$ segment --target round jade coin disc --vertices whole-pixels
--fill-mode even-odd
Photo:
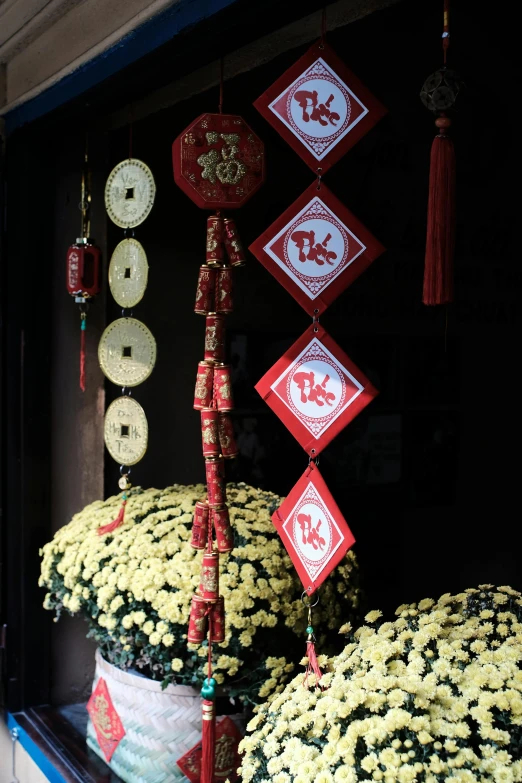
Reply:
[[[117,304],[123,308],[132,308],[141,301],[146,290],[148,277],[148,265],[146,253],[141,243],[132,238],[126,238],[117,245],[112,255],[108,273],[110,289],[113,297]]]
[[[120,318],[109,324],[103,333],[99,343],[98,356],[100,366],[104,374],[112,383],[122,387],[135,387],[147,379],[155,366],[156,358],[156,342],[150,330],[139,320],[132,318]]]
[[[112,402],[106,411],[104,427],[104,437],[106,446],[112,458],[120,464],[128,466],[133,465],[140,461],[146,453],[148,438],[148,425],[144,410],[140,404],[128,396],[123,396]]]
[[[109,175],[105,188],[105,207],[110,218],[118,226],[124,228],[132,228],[141,224],[148,216],[153,206],[156,189],[154,178],[151,171],[147,165],[138,159],[130,158],[117,164]]]

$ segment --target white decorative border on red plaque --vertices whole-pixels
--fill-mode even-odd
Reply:
[[[313,484],[309,483],[285,522],[283,528],[293,543],[296,533],[297,516],[300,510],[309,505],[313,506],[321,511],[327,524],[337,533],[338,541],[334,541],[334,537],[330,532],[328,547],[323,557],[319,560],[315,561],[308,557],[304,554],[301,547],[295,547],[303,565],[311,579],[315,580],[322,572],[343,541],[343,536],[334,518],[330,515],[326,505],[317,491]],[[318,536],[324,531],[320,530],[316,532]],[[298,531],[297,535],[302,534]]]
[[[312,301],[341,274],[343,270],[355,261],[366,250],[366,246],[359,239],[335,214],[322,200],[317,194],[293,219],[289,221],[263,249],[304,292]],[[342,236],[344,243],[344,250],[343,257],[330,272],[319,277],[314,277],[298,271],[289,257],[287,247],[290,240],[290,230],[294,231],[307,220],[319,219],[327,221],[337,228]],[[272,249],[277,240],[288,232],[288,237],[285,238],[285,257],[284,262]],[[350,258],[350,238],[354,240],[359,247],[355,255]]]
[[[365,408],[378,392],[365,376],[319,324],[309,326],[305,332],[259,381],[254,387],[310,456],[317,456],[336,435]],[[308,361],[328,365],[332,372],[327,382],[326,377],[330,372],[317,367],[318,377],[310,377],[315,368],[305,368],[302,377],[297,377],[307,353],[310,357]],[[344,388],[341,398],[337,397],[335,386],[342,382]]]
[[[315,463],[311,462],[299,480],[292,489],[281,505],[272,516],[272,520],[297,571],[306,592],[310,595],[316,590],[343,558],[355,542],[355,538],[322,477]],[[303,550],[295,536],[306,538],[307,548],[312,544],[314,550],[325,546],[327,550],[324,556],[311,559]],[[329,541],[322,537],[325,532],[324,522],[328,523]],[[320,512],[321,519],[314,514],[315,508]],[[303,511],[303,518],[299,519],[299,511]]]
[[[309,150],[319,162],[328,154],[329,150],[336,146],[368,112],[367,108],[322,57],[318,57],[316,61],[301,74],[269,104],[269,108]],[[333,126],[333,133],[322,138],[304,132],[292,118],[291,102],[300,86],[304,85],[312,80],[318,80],[332,83],[344,97],[346,109],[346,115],[340,128]],[[277,103],[287,95],[285,103],[285,112],[278,111]],[[352,101],[354,101],[362,111],[358,112],[354,119],[350,121],[354,114],[352,110]]]
[[[309,344],[271,385],[273,391],[315,438],[319,438],[354,401],[364,391],[364,386],[339,362],[335,358],[329,350],[314,336]],[[328,407],[324,408],[326,415],[317,417],[304,415],[293,401],[292,397],[295,391],[292,386],[296,373],[309,362],[320,362],[328,365],[337,374],[339,381],[336,385],[337,388],[345,375],[357,389],[348,399],[345,385],[341,385],[341,395],[332,411],[326,413]],[[278,387],[283,378],[286,378],[285,389],[286,394],[282,395]],[[322,402],[321,409],[329,403],[324,401],[324,395],[328,393],[328,384],[326,384],[323,397],[316,405]],[[316,379],[320,386],[323,380]],[[305,404],[310,403],[309,398]]]
[[[253,254],[289,292],[310,315],[320,315],[385,249],[363,225],[322,182],[319,188],[314,181],[304,192],[249,248]],[[318,215],[329,223],[331,236],[328,240],[328,233],[323,233],[324,222],[319,221],[320,230],[313,226],[314,215]],[[316,230],[312,239],[311,229]]]
[[[268,88],[253,104],[314,172],[323,174],[375,125],[387,111],[325,42],[316,43]],[[302,86],[301,95],[297,94]]]

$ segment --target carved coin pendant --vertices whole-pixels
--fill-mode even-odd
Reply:
[[[147,379],[153,370],[156,360],[156,342],[150,330],[139,320],[132,318],[120,318],[111,323],[105,330],[101,337],[98,349],[98,357],[100,366],[106,377],[115,384],[122,387],[135,387]]]
[[[148,267],[147,258],[143,247],[140,242],[132,238],[126,238],[117,245],[112,255],[109,267],[109,283],[112,295],[117,304],[123,308],[131,308],[141,301],[147,287],[148,273]]]
[[[108,215],[115,224],[123,228],[131,228],[140,225],[148,216],[153,206],[156,189],[154,178],[151,171],[147,165],[138,159],[129,158],[117,164],[108,177],[105,188],[105,204]]]
[[[128,396],[124,396],[117,399],[109,406],[105,414],[104,433],[105,444],[111,456],[117,463],[128,466],[133,465],[140,461],[146,453],[148,441],[148,425],[144,410],[138,402]]]

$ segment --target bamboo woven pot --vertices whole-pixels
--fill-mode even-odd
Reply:
[[[163,691],[159,682],[120,670],[104,660],[97,650],[93,691],[101,676],[105,680],[112,701],[126,732],[111,758],[109,766],[125,783],[189,783],[176,764],[177,760],[196,744],[201,737],[201,702],[199,692],[192,687],[180,685],[170,685]],[[107,763],[98,743],[94,726],[89,718],[87,733],[87,744]]]

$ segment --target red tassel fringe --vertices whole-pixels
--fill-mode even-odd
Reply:
[[[202,750],[200,783],[214,783],[215,754],[215,729],[216,725],[215,702],[205,699],[202,703]]]
[[[320,680],[323,676],[318,663],[315,649],[315,645],[313,641],[307,641],[307,654],[308,662],[305,674],[304,686],[308,688],[308,679],[311,674],[315,674],[315,685],[318,685]]]
[[[452,140],[442,132],[433,141],[431,152],[427,230],[423,294],[423,303],[427,305],[436,305],[453,301],[453,262],[455,243],[455,154]]]
[[[86,383],[85,371],[86,349],[86,336],[85,329],[82,324],[81,334],[80,357],[80,378],[79,383],[81,391],[85,393]]]
[[[112,532],[116,529],[123,524],[125,514],[126,500],[124,500],[121,507],[118,515],[115,520],[108,524],[97,529],[97,535],[103,535]]]

